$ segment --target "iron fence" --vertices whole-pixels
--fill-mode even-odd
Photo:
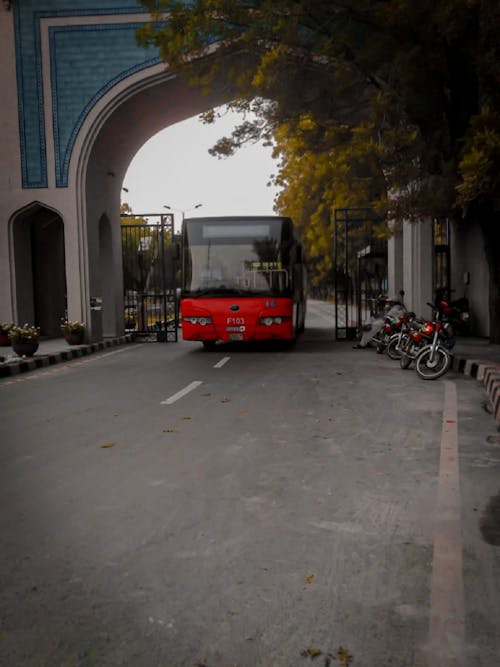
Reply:
[[[370,210],[365,208],[342,208],[334,210],[334,246],[333,251],[334,281],[335,335],[337,340],[354,339],[360,328],[369,321],[374,312],[374,307],[378,295],[387,291],[387,241],[373,238],[372,228],[376,218]]]
[[[128,214],[122,216],[121,228],[124,288],[124,314],[126,331],[148,339],[163,342],[176,342],[178,338],[179,308],[178,303],[179,268],[179,247],[174,235],[173,214]]]

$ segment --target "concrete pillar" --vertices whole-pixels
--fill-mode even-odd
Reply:
[[[388,295],[398,295],[403,288],[404,283],[403,268],[403,234],[401,230],[396,230],[388,240]]]
[[[432,226],[430,219],[415,223],[403,222],[403,288],[405,292],[405,302],[407,307],[418,315],[428,318],[431,314],[431,310],[426,304],[433,301],[433,249]]]

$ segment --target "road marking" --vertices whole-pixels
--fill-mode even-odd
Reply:
[[[174,403],[184,396],[192,391],[202,384],[202,381],[194,381],[179,391],[168,398],[161,402],[162,405],[170,405]]]
[[[225,357],[222,359],[212,367],[216,368],[220,368],[224,366],[230,359],[230,357]]]
[[[435,525],[431,586],[431,600],[428,657],[428,664],[443,667],[464,667],[464,633],[465,617],[462,560],[462,547],[458,445],[457,426],[457,401],[456,386],[453,382],[444,380],[444,399],[439,476]]]

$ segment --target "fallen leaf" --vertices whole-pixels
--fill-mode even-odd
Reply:
[[[241,414],[247,413],[249,411],[246,409],[240,409],[239,412]]]
[[[211,393],[209,392],[205,392],[207,393],[203,393],[202,396],[207,397],[211,396]]]
[[[308,575],[307,577],[306,575],[305,581],[309,584],[311,584],[314,579],[314,575]]]
[[[302,657],[311,657],[311,659],[314,659],[322,654],[322,651],[316,647],[312,646],[301,652]]]
[[[182,419],[185,420],[190,420],[193,419],[189,416],[183,416]]]
[[[340,646],[336,654],[337,659],[341,662],[341,667],[348,667],[349,663],[351,663],[353,658],[346,649],[341,646]]]
[[[101,443],[101,448],[110,448],[115,446],[115,443],[111,442],[106,442],[102,444]]]
[[[163,432],[168,433],[173,433],[178,432],[178,430],[174,428],[166,428],[168,429],[163,429]]]

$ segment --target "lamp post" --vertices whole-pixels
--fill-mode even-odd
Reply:
[[[200,207],[204,205],[200,203],[198,204],[197,204],[191,208],[182,210],[183,209],[179,209],[169,206],[171,205],[164,205],[163,208],[176,212],[181,214],[181,227],[185,216],[185,214],[193,210],[200,208]]]

